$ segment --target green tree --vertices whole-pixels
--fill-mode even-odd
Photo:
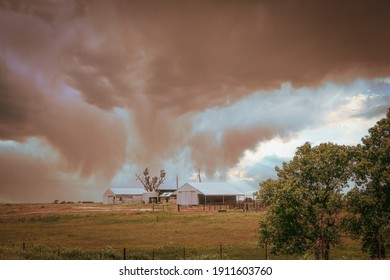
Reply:
[[[330,248],[340,242],[340,228],[338,216],[342,209],[342,189],[347,186],[350,175],[349,161],[351,148],[330,143],[324,143],[313,148],[308,142],[298,148],[294,157],[289,163],[283,163],[282,168],[276,167],[278,179],[259,183],[266,188],[260,189],[259,194],[270,207],[260,225],[260,243],[272,244],[272,253],[297,254],[302,255],[308,253],[312,253],[315,259],[329,259]]]
[[[136,174],[137,179],[140,180],[144,187],[147,192],[156,192],[159,190],[159,186],[165,181],[166,172],[163,170],[160,171],[160,175],[159,177],[155,176],[151,178],[150,175],[148,167],[147,169],[146,167],[144,171],[141,176],[141,174]]]
[[[273,198],[278,187],[279,182],[276,180],[272,179],[268,179],[266,180],[259,183],[259,184],[261,191],[258,191],[257,194],[257,198],[266,206],[270,206],[272,202]]]
[[[362,139],[362,145],[358,145],[355,149],[354,154],[354,163],[353,165],[354,177],[357,186],[349,192],[346,198],[348,210],[353,214],[344,219],[345,224],[352,235],[357,238],[362,237],[362,250],[368,252],[371,258],[377,258],[381,259],[386,257],[386,252],[390,246],[390,142],[390,108],[386,117],[377,122],[375,126],[369,129],[369,135]]]

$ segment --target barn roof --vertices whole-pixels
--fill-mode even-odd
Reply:
[[[177,189],[176,186],[171,185],[167,186],[165,186],[161,185],[159,188],[160,191],[175,191]]]
[[[163,197],[168,197],[172,196],[175,192],[167,192],[163,193],[160,195],[158,196]]]
[[[241,191],[234,187],[231,183],[221,182],[192,182],[187,184],[195,188],[205,195],[219,195],[217,196],[224,195],[244,195],[244,192]]]
[[[143,195],[141,194],[145,193],[145,189],[141,188],[110,188],[110,189],[114,194],[119,195]]]

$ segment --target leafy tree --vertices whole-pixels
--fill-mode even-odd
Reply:
[[[270,206],[264,220],[260,222],[260,243],[273,244],[272,253],[297,254],[301,255],[311,252],[315,258],[329,259],[330,247],[339,243],[340,237],[339,213],[342,209],[342,189],[347,186],[350,175],[349,166],[350,148],[330,143],[325,143],[313,148],[308,142],[298,148],[294,157],[289,163],[283,163],[282,168],[276,167],[278,179],[260,183],[263,188],[259,192],[259,196],[265,199],[265,203]]]
[[[271,204],[279,183],[277,180],[272,179],[268,179],[264,181],[259,183],[259,184],[261,191],[258,191],[257,194],[257,198],[264,203],[265,206],[270,206]]]
[[[156,192],[159,190],[159,186],[165,181],[166,172],[163,170],[160,171],[160,175],[159,177],[155,176],[151,178],[150,179],[150,174],[148,168],[145,168],[145,169],[142,175],[140,174],[136,174],[137,179],[140,180],[144,187],[147,192]]]
[[[386,118],[381,119],[375,126],[369,129],[369,135],[362,139],[362,145],[358,145],[355,149],[354,154],[354,164],[353,166],[354,176],[357,186],[349,192],[346,198],[348,210],[352,213],[352,217],[346,217],[344,222],[352,236],[362,238],[362,250],[369,252],[371,258],[377,258],[381,259],[386,257],[386,253],[390,246],[390,110],[389,108]]]

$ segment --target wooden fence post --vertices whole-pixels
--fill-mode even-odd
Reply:
[[[378,239],[378,259],[380,260],[382,259],[381,244],[381,239],[380,230],[378,230],[377,241]]]
[[[126,260],[126,248],[123,248],[123,260]]]

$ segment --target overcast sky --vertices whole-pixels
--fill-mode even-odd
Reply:
[[[141,187],[134,175],[149,166],[153,175],[165,168],[167,175],[166,185],[174,185],[177,174],[180,184],[193,180],[198,169],[202,171],[202,179],[212,181],[243,180],[256,187],[261,180],[275,176],[274,167],[292,158],[296,148],[308,140],[315,145],[323,142],[356,145],[372,126],[383,117],[390,106],[390,16],[390,1],[277,1],[180,0],[148,1],[6,1],[0,0],[0,202],[50,202],[56,200],[102,200],[102,193],[109,187]]]

